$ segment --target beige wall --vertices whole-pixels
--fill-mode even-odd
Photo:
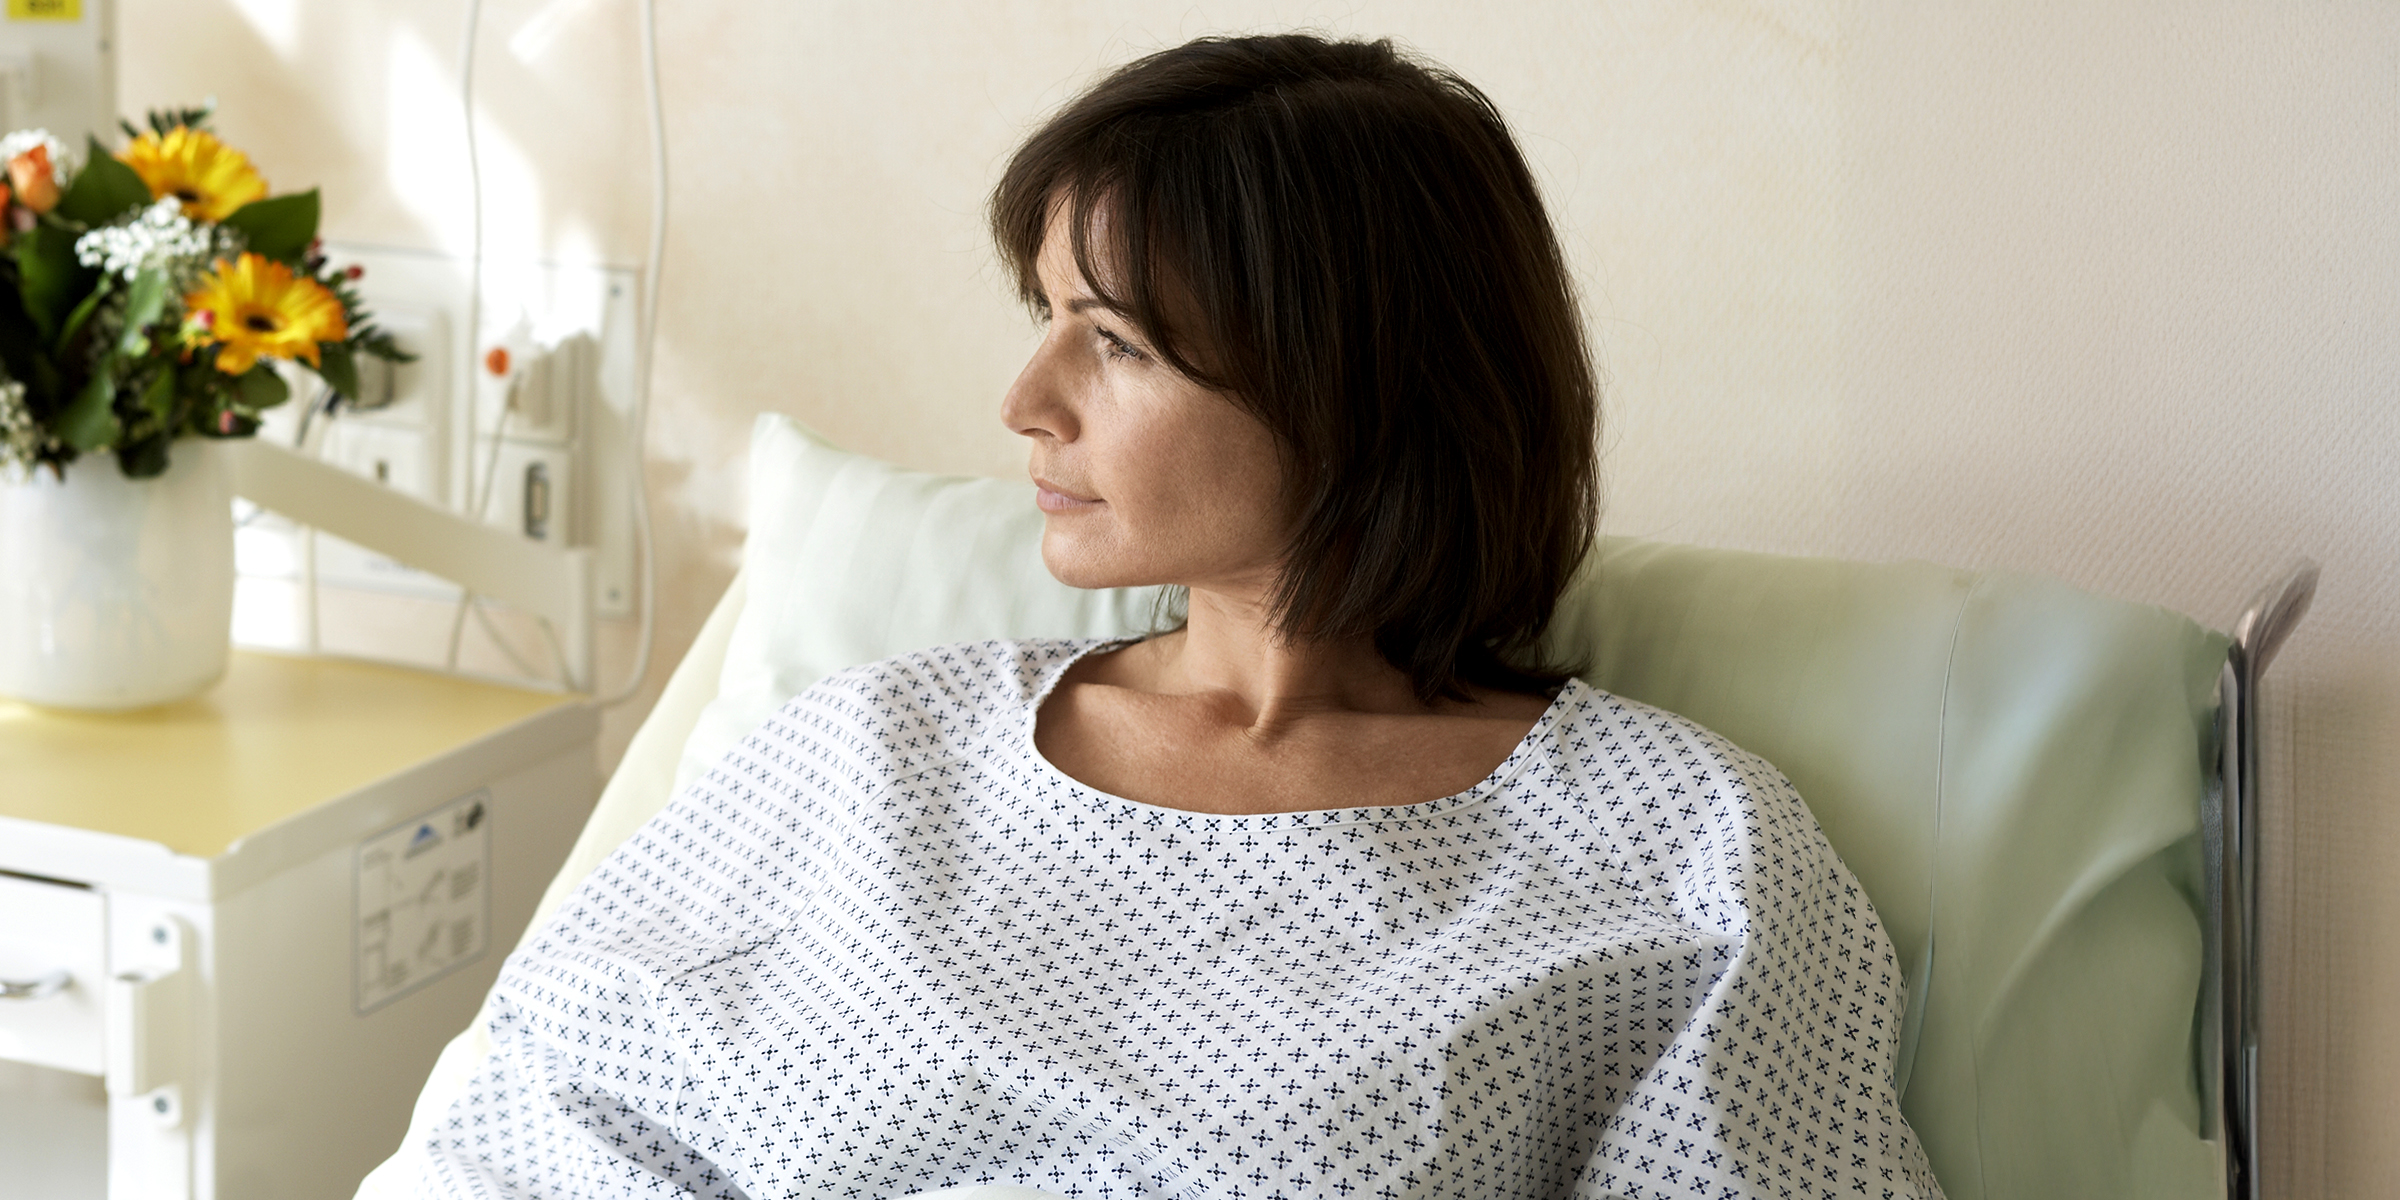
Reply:
[[[1301,25],[1399,37],[1478,80],[1511,116],[1551,190],[1609,377],[1610,526],[1621,532],[1773,550],[2030,568],[2223,623],[2288,554],[2315,555],[2327,568],[2318,608],[2280,666],[2285,810],[2272,847],[2271,1175],[2292,1195],[2383,1195],[2398,1176],[2400,931],[2400,600],[2400,7],[2379,3],[1595,3],[892,3],[835,5],[678,0],[660,5],[675,184],[650,467],[662,530],[661,654],[671,663],[733,566],[741,526],[742,448],[752,413],[786,410],[852,446],[924,467],[1005,474],[1021,461],[992,412],[1029,339],[983,244],[977,209],[1002,157],[1033,120],[1103,65],[1202,32]],[[398,245],[461,248],[465,213],[453,94],[460,0],[122,0],[126,106],[218,95],[222,126],[283,185],[325,184],[331,234]],[[644,181],[631,0],[490,0],[481,75],[495,244],[623,263],[639,259]]]

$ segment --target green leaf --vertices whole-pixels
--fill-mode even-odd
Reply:
[[[43,343],[54,343],[64,318],[83,300],[98,280],[97,273],[81,266],[74,255],[76,232],[45,222],[19,235],[14,243],[21,297]]]
[[[262,410],[282,404],[289,398],[289,387],[278,373],[262,361],[237,379],[241,403],[252,410]]]
[[[119,466],[125,477],[138,479],[155,477],[164,472],[168,465],[172,434],[161,432],[119,448],[117,456]]]
[[[90,293],[69,314],[59,335],[55,353],[59,357],[66,357],[70,346],[105,298],[108,291],[109,278],[104,274]]]
[[[113,409],[115,390],[113,379],[104,371],[95,374],[57,419],[56,432],[61,441],[79,451],[87,452],[107,447],[120,435],[121,428]]]
[[[163,137],[179,126],[205,130],[214,110],[213,101],[197,108],[148,109],[147,120],[151,129]],[[139,136],[139,132],[128,123],[124,123],[129,136]]]
[[[305,192],[251,202],[228,216],[223,224],[244,233],[249,249],[267,258],[297,264],[315,237],[319,219],[319,196],[315,188]]]
[[[361,399],[360,385],[355,360],[348,346],[342,343],[328,342],[319,344],[321,361],[316,371],[325,382],[344,397],[353,402]]]
[[[28,392],[29,403],[38,400],[37,411],[45,414],[61,406],[61,399],[67,387],[66,377],[50,359],[39,354],[38,350],[30,360],[31,370]]]
[[[404,364],[417,361],[417,356],[400,348],[390,333],[369,324],[358,331],[353,339],[359,348],[368,354],[389,362]]]
[[[159,268],[148,268],[138,275],[129,287],[125,323],[117,344],[118,353],[137,355],[147,352],[149,344],[146,334],[148,327],[158,321],[164,310],[168,289],[165,274]]]
[[[60,216],[87,226],[102,225],[121,217],[130,209],[148,205],[153,199],[149,188],[132,168],[111,154],[94,138],[89,140],[85,163],[66,190],[54,211]]]
[[[140,404],[156,419],[163,422],[170,417],[175,396],[176,375],[172,369],[160,369],[145,387],[140,398]]]

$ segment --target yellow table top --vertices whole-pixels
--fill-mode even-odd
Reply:
[[[576,696],[520,689],[394,666],[236,651],[221,682],[200,697],[131,713],[91,714],[39,708],[0,698],[0,815],[160,842],[179,853],[211,859],[252,832],[544,710],[579,700]]]

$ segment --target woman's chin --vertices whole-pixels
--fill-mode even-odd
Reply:
[[[1104,548],[1092,546],[1084,539],[1061,534],[1054,526],[1044,532],[1042,555],[1045,566],[1056,580],[1071,587],[1086,589],[1137,586],[1151,581],[1144,579],[1117,555],[1108,553]]]
[[[1063,559],[1045,553],[1044,562],[1051,575],[1062,584],[1081,589],[1096,589],[1119,586],[1108,573],[1091,569],[1089,564],[1076,559]]]

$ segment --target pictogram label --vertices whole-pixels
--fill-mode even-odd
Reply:
[[[369,1012],[481,956],[489,942],[490,805],[488,791],[478,790],[438,810],[360,842],[355,856],[355,1007],[359,1013]]]

